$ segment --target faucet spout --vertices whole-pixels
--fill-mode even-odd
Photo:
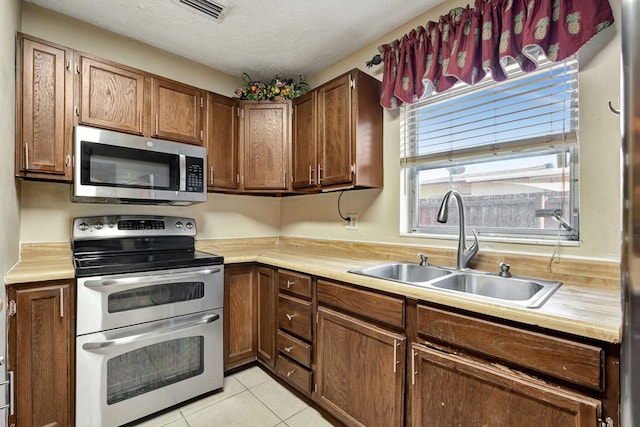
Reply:
[[[476,231],[472,230],[474,237],[474,241],[470,247],[466,247],[466,240],[464,222],[464,209],[462,197],[458,191],[454,190],[450,190],[445,195],[443,199],[437,215],[437,221],[441,223],[446,223],[448,219],[448,206],[451,195],[455,198],[457,202],[459,217],[459,234],[457,260],[457,265],[458,269],[462,269],[466,268],[470,260],[475,256],[478,251],[478,239]]]

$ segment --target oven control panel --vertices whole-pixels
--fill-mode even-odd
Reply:
[[[178,235],[195,236],[196,232],[196,224],[194,219],[184,217],[162,216],[122,215],[115,215],[111,216],[99,216],[75,218],[73,222],[73,240],[88,239],[137,236],[174,236]]]

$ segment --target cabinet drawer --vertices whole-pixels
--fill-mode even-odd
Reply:
[[[278,305],[278,322],[279,328],[287,331],[302,338],[311,341],[312,331],[312,306],[311,302],[306,301],[293,297],[287,295],[279,294]]]
[[[284,379],[299,389],[307,393],[311,393],[311,378],[312,380],[311,372],[303,367],[289,360],[281,355],[279,355],[277,362],[277,370],[279,375]]]
[[[293,337],[290,335],[282,331],[277,331],[277,350],[307,367],[311,368],[311,345]]]
[[[420,335],[436,339],[489,356],[498,358],[511,363],[597,390],[604,390],[604,350],[599,347],[550,336],[446,311],[418,305],[417,328]]]
[[[364,317],[378,323],[382,323],[399,328],[404,328],[404,300],[370,291],[356,288],[322,280],[317,280],[317,292],[318,304],[323,304],[335,307]]]
[[[300,274],[288,271],[280,270],[278,272],[278,281],[279,289],[306,298],[312,298],[311,276]]]

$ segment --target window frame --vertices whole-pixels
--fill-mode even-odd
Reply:
[[[522,142],[523,150],[517,149],[521,141],[509,142],[505,146],[515,146],[514,154],[504,156],[505,160],[512,158],[523,158],[529,155],[554,154],[567,153],[569,157],[563,169],[568,173],[568,197],[563,200],[563,216],[572,229],[565,229],[558,220],[558,229],[516,228],[511,229],[488,227],[475,227],[481,239],[486,241],[530,243],[531,244],[578,245],[580,241],[580,186],[579,125],[578,120],[580,105],[579,92],[576,96],[575,128],[569,131],[575,133],[575,141],[565,142],[567,131],[553,134],[555,141],[560,139],[561,143],[535,142]],[[407,111],[415,107],[405,104],[401,109],[400,117],[401,169],[401,207],[400,234],[405,236],[449,239],[458,237],[458,225],[441,224],[424,226],[420,226],[420,188],[419,175],[420,171],[464,164],[477,163],[478,159],[491,160],[489,153],[481,154],[459,154],[454,160],[443,158],[442,154],[433,156],[439,159],[431,162],[427,156],[409,164],[404,163],[403,152],[407,146],[406,138],[416,138],[417,131],[410,135],[405,131]],[[570,58],[575,61],[576,80],[579,73],[579,64],[576,58]],[[486,90],[486,85],[476,90]],[[439,197],[442,201],[444,193]],[[466,228],[472,228],[466,224]]]

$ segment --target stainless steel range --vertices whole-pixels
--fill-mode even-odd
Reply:
[[[161,216],[102,216],[77,218],[73,222],[73,250],[77,281],[76,368],[76,426],[118,426],[135,420],[223,386],[223,257],[194,250],[196,225],[193,219]]]

